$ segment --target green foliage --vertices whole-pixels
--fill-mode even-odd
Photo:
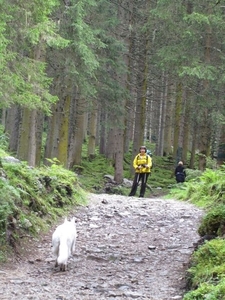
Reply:
[[[223,278],[216,286],[213,284],[203,283],[195,290],[190,292],[185,295],[184,294],[183,300],[202,300],[206,299],[215,300],[224,300],[225,288],[225,281]]]
[[[100,155],[96,155],[95,159],[90,160],[87,158],[83,158],[81,167],[83,168],[78,170],[80,170],[79,180],[81,183],[83,188],[88,191],[91,192],[96,192],[102,189],[104,181],[104,175],[109,174],[113,175],[114,173],[114,169],[112,163],[109,159],[107,159],[102,155],[98,154]]]
[[[52,47],[64,47],[68,45],[68,41],[59,36],[57,27],[55,22],[50,19],[50,15],[59,3],[58,0],[53,0],[49,1],[38,1],[38,3],[29,2],[19,3],[4,1],[0,4],[2,13],[0,19],[0,30],[1,44],[0,51],[1,65],[0,67],[2,76],[0,86],[1,94],[0,92],[1,107],[8,107],[12,104],[16,103],[22,106],[32,109],[39,109],[44,111],[49,115],[51,105],[57,101],[58,97],[50,94],[49,90],[52,80],[46,75],[46,64],[43,59],[46,54],[46,48],[48,45]]]
[[[43,230],[59,216],[65,215],[70,210],[79,205],[86,203],[86,194],[80,187],[76,174],[63,168],[62,166],[58,165],[53,161],[51,167],[32,168],[28,167],[26,163],[15,163],[6,161],[2,158],[2,168],[0,168],[0,239],[2,246],[0,249],[0,256],[4,257],[3,249],[7,243],[11,244],[23,232],[32,234],[36,234]]]
[[[202,175],[202,171],[201,171],[197,169],[186,169],[186,175],[187,173],[186,181],[190,182],[190,181],[194,182],[199,180],[200,176]]]
[[[217,170],[207,169],[205,172],[201,173],[198,171],[190,172],[187,177],[188,181],[188,184],[185,184],[186,188],[182,195],[179,195],[179,199],[188,200],[197,205],[201,207],[209,207],[216,202],[219,203],[225,203],[225,198],[224,191],[225,193],[224,171],[223,167]],[[172,189],[171,194],[172,196],[176,197],[177,191]],[[199,177],[199,173],[201,176]]]
[[[215,80],[216,78],[216,74],[217,68],[213,66],[209,66],[206,64],[200,63],[202,64],[197,63],[199,64],[194,64],[190,66],[183,66],[179,74],[180,76],[184,76],[186,75],[196,77],[199,79]]]
[[[224,56],[221,52],[219,47],[215,47],[215,51],[210,51],[211,47],[211,43],[219,45],[222,38],[221,35],[224,30],[224,15],[220,5],[218,5],[211,0],[206,2],[202,0],[189,2],[179,1],[160,0],[150,12],[152,17],[150,26],[154,22],[157,26],[157,33],[154,40],[154,64],[171,75],[173,74],[175,79],[179,79],[181,83],[192,88],[193,94],[189,98],[189,102],[193,102],[194,106],[192,109],[192,118],[201,123],[202,113],[202,106],[206,106],[212,113],[218,111],[215,107],[220,107],[220,111],[224,111],[223,102],[222,98],[217,96],[216,91],[223,90],[224,82],[225,78],[224,73]],[[202,84],[203,82],[207,82],[207,92],[199,94],[196,88],[198,84]],[[219,122],[218,115],[215,119],[211,113],[210,117],[212,122]],[[208,102],[205,98],[210,99]]]
[[[99,66],[99,60],[98,53],[101,49],[105,48],[105,44],[100,38],[100,32],[104,29],[95,28],[94,22],[93,18],[95,14],[95,10],[98,4],[98,2],[94,0],[82,0],[80,1],[75,1],[71,4],[69,8],[65,13],[68,20],[71,20],[67,24],[68,28],[62,32],[70,41],[70,44],[68,49],[73,55],[67,57],[67,60],[71,60],[70,67],[70,76],[75,83],[79,88],[80,93],[86,98],[91,97],[92,100],[96,93],[96,73]]]
[[[8,148],[8,141],[9,137],[8,136],[5,132],[4,128],[1,124],[0,127],[0,151],[3,150],[7,150]]]
[[[209,211],[204,217],[198,230],[198,233],[202,236],[206,235],[210,235],[223,236],[225,233],[225,206],[224,204],[220,204],[222,205],[219,205],[214,208],[214,207],[211,209]]]
[[[183,299],[187,300],[196,299],[213,299],[217,300],[220,299],[224,299],[225,285],[224,275],[225,273],[225,240],[221,239],[215,239],[207,242],[195,252],[192,256],[191,262],[192,266],[188,271],[191,276],[191,286],[196,289],[190,292],[185,295]]]
[[[191,267],[188,271],[188,279],[190,286],[190,291],[186,293],[183,299],[188,300],[197,299],[201,300],[206,299],[224,299],[225,286],[225,282],[224,278],[225,274],[225,240],[223,239],[225,232],[225,182],[224,177],[225,171],[225,167],[223,166],[216,170],[208,169],[200,174],[196,171],[188,170],[188,174],[189,180],[183,185],[184,189],[173,188],[171,191],[170,196],[183,200],[187,200],[198,206],[205,208],[206,213],[202,220],[198,230],[198,233],[202,236],[219,236],[215,239],[204,243],[193,253],[191,260]]]
[[[7,220],[10,214],[11,215],[16,215],[17,213],[17,208],[15,204],[15,202],[17,202],[20,197],[19,191],[8,183],[6,180],[1,178],[0,181],[0,241],[2,242],[6,237]]]
[[[197,12],[193,12],[192,14],[187,14],[184,18],[184,20],[190,23],[204,24],[209,25],[210,23],[210,21],[209,16],[202,14],[201,14]]]

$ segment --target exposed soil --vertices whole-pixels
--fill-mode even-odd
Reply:
[[[54,259],[51,252],[51,236],[56,226],[38,240],[31,239],[21,253],[25,253],[19,258],[10,260],[5,264],[0,265],[0,299],[15,300],[30,299],[101,300],[105,299],[110,300],[118,299],[163,300],[182,299],[185,291],[185,275],[190,256],[194,249],[193,243],[197,242],[199,238],[197,231],[203,212],[191,204],[173,200],[165,200],[161,198],[138,198],[104,194],[98,195],[90,194],[90,201],[88,207],[81,207],[73,214],[68,217],[75,215],[77,219],[77,228],[78,234],[75,254],[69,261],[68,271],[62,272],[54,266]]]

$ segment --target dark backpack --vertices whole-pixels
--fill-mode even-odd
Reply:
[[[151,169],[153,169],[154,164],[153,163],[153,157],[152,159],[153,155],[151,151],[152,150],[147,149],[146,154],[147,152],[147,156],[148,155],[151,157],[152,161],[152,165]]]
[[[177,172],[175,176],[176,176],[176,181],[179,182],[184,182],[185,180],[185,174],[182,172]]]
[[[152,153],[151,150],[147,149],[146,154],[150,156],[151,157],[152,157]]]

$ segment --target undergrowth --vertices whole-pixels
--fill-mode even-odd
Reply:
[[[192,256],[191,262],[192,266],[188,271],[189,275],[191,278],[191,286],[192,290],[185,295],[183,299],[185,300],[202,299],[223,300],[225,293],[225,277],[224,279],[225,271],[225,239],[215,239],[207,242],[198,249]]]
[[[8,160],[5,161],[3,156],[0,171],[0,239],[0,260],[5,258],[5,252],[8,245],[14,247],[21,236],[25,234],[36,235],[41,231],[46,230],[59,216],[63,216],[72,208],[79,205],[85,204],[86,200],[86,194],[79,184],[76,173],[67,170],[52,161],[52,165],[48,167],[32,168],[28,166],[25,162],[18,163]]]
[[[225,233],[225,166],[224,165],[216,170],[208,169],[199,176],[195,177],[193,175],[191,179],[181,186],[172,189],[169,196],[175,198],[185,201],[188,201],[204,209],[205,210],[205,214],[198,229],[198,233],[202,237],[196,251],[193,252],[190,263],[190,267],[187,272],[188,291],[184,296],[183,300],[201,300],[205,299],[216,300],[224,300],[225,290],[225,241],[224,239]]]
[[[75,166],[74,171],[78,173],[79,182],[81,183],[82,188],[90,192],[99,193],[103,191],[105,182],[108,181],[103,177],[107,174],[113,176],[114,174],[114,169],[112,160],[108,159],[104,156],[97,153],[93,159],[88,158],[86,154],[83,154],[81,166]],[[171,185],[175,184],[174,171],[174,167],[173,162],[166,157],[159,157],[153,155],[152,159],[153,161],[153,166],[151,174],[148,180],[148,187],[149,187],[146,191],[146,197],[150,197],[154,190],[154,193],[160,192],[164,194],[167,193]],[[124,178],[132,181],[134,177],[133,168],[132,164],[133,160],[131,151],[124,154],[123,172]],[[121,186],[117,187],[118,193],[124,195],[128,195],[130,191],[130,188],[125,188]],[[82,152],[86,153],[86,151]]]

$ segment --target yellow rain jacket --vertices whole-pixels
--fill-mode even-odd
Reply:
[[[139,154],[135,156],[133,163],[133,167],[135,168],[135,172],[138,173],[150,173],[151,171],[152,164],[152,160],[150,156],[145,153],[146,154],[142,155],[139,153]]]

